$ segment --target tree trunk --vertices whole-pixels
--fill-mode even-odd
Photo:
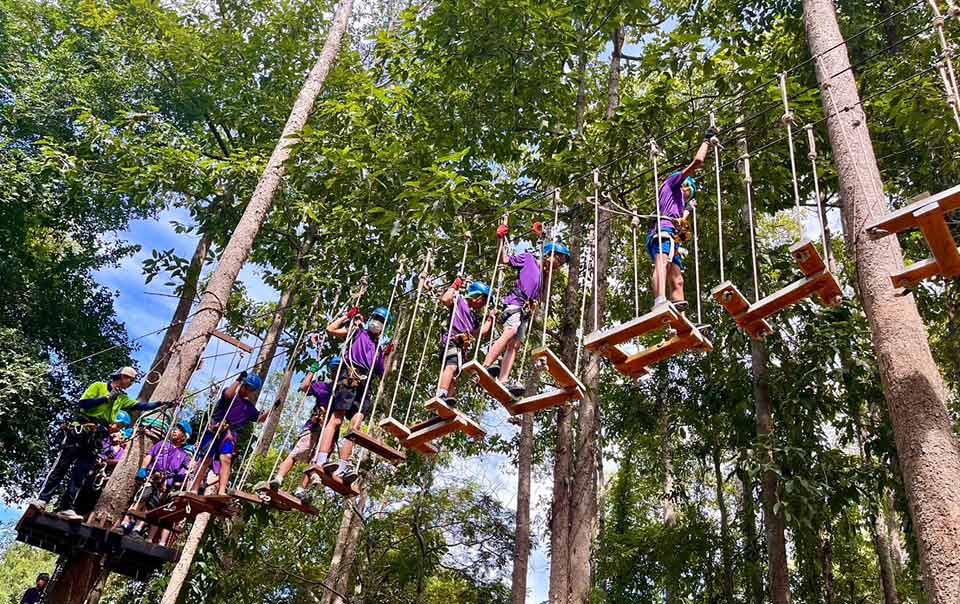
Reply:
[[[160,604],[177,604],[183,589],[186,585],[192,565],[202,543],[207,528],[211,520],[211,514],[203,513],[196,516],[181,551],[181,556],[170,575],[169,581],[162,597]]]
[[[353,0],[343,0],[337,9],[321,54],[308,76],[295,102],[282,133],[253,194],[222,255],[221,260],[208,285],[186,334],[176,347],[154,393],[154,400],[177,400],[182,396],[213,330],[219,323],[237,276],[250,254],[255,238],[272,205],[286,170],[286,164],[312,110],[335,59],[352,10]],[[94,511],[93,518],[97,523],[112,526],[121,518],[136,488],[135,475],[146,447],[153,446],[152,440],[141,437],[134,440],[125,457],[115,469]],[[87,585],[79,601],[60,598],[58,589],[53,589],[53,597],[48,598],[51,604],[70,604],[84,600],[91,585],[89,564],[67,563],[59,581],[72,585]]]
[[[569,604],[587,604],[591,601],[594,573],[593,543],[595,538],[601,457],[597,442],[600,429],[600,377],[602,369],[602,356],[594,353],[584,353],[585,367],[582,381],[587,390],[579,405],[575,458],[577,471],[573,473],[572,489],[568,494],[570,501],[569,563],[568,568],[571,572],[568,584],[569,590]],[[609,265],[612,234],[610,215],[603,212],[597,235],[597,240],[595,276],[598,282],[596,305],[598,318],[605,314],[607,276]],[[616,51],[611,58],[608,115],[615,111],[619,96],[618,91],[620,53]],[[623,31],[618,26],[613,37],[622,45]],[[580,273],[574,274],[571,267],[569,281],[574,284]]]
[[[756,528],[756,516],[754,498],[754,483],[750,473],[741,466],[738,470],[738,476],[742,485],[741,518],[745,544],[744,550],[745,568],[747,583],[745,590],[748,595],[748,601],[752,604],[764,604],[764,590],[758,546],[758,538]]]
[[[531,414],[523,414],[521,418],[518,457],[518,476],[515,550],[512,574],[512,604],[525,604],[527,595],[527,580],[531,542],[530,508],[531,502],[531,487],[534,435],[534,422]],[[538,385],[541,371],[539,366],[535,366],[529,375],[526,386],[526,392],[533,392]]]
[[[872,539],[877,557],[882,589],[884,597],[884,604],[899,604],[899,598],[896,588],[896,575],[884,523],[881,515],[871,519],[870,528]]]
[[[712,455],[716,492],[717,504],[720,516],[721,560],[723,568],[723,602],[734,602],[734,582],[731,540],[729,528],[729,517],[724,494],[724,483],[721,464],[721,453],[719,445],[714,445]]]
[[[855,254],[860,295],[871,330],[874,351],[877,358],[918,544],[924,585],[930,604],[956,604],[960,599],[960,451],[946,407],[946,388],[931,353],[924,326],[911,295],[898,296],[888,276],[903,267],[901,248],[895,236],[871,242],[863,230],[870,220],[887,212],[880,175],[846,48],[840,33],[833,4],[830,0],[804,0],[806,31],[811,53],[815,56],[825,53],[817,69],[818,82],[831,84],[822,95],[834,160],[837,166],[847,246]]]
[[[883,509],[883,517],[886,527],[887,542],[889,545],[895,576],[898,580],[902,577],[905,565],[903,548],[900,524],[897,519],[897,512],[895,508],[893,493],[888,489],[884,492]],[[897,468],[898,464],[894,463]]]
[[[289,394],[297,362],[296,354],[292,354],[289,358],[276,397],[276,401],[265,421],[255,448],[254,454],[258,456],[265,455],[269,451],[275,437],[277,428],[282,415],[284,404]]]
[[[767,549],[770,599],[773,604],[790,604],[790,592],[785,535],[785,522],[782,512],[774,511],[779,499],[777,476],[773,470],[765,470],[762,476],[761,489]],[[764,465],[773,463],[774,427],[769,385],[768,366],[768,351],[764,342],[752,339],[751,345],[754,399],[755,398],[757,433],[762,449],[762,461]]]
[[[346,604],[340,594],[346,595],[351,583],[353,567],[362,530],[364,523],[362,514],[367,501],[367,490],[363,489],[354,502],[350,502],[346,505],[342,515],[336,543],[329,570],[327,584],[331,589],[325,591],[321,604]]]
[[[173,315],[171,322],[166,331],[138,395],[138,401],[143,402],[149,401],[166,366],[171,349],[180,337],[196,296],[199,280],[206,257],[212,244],[212,236],[205,231],[198,242],[186,274],[178,304]]]
[[[823,604],[835,604],[835,589],[833,567],[831,530],[829,522],[821,535],[820,544],[820,561],[823,589]]]
[[[658,434],[660,441],[660,449],[662,472],[661,503],[661,519],[664,527],[669,530],[675,528],[677,524],[677,517],[675,507],[672,499],[674,486],[673,461],[673,453],[670,430],[670,408],[669,401],[665,400],[663,394],[667,389],[667,383],[668,367],[664,364],[656,369],[657,388],[656,401],[658,420]],[[676,600],[670,576],[665,576],[664,581],[664,600],[666,604],[675,604]]]
[[[295,302],[294,286],[290,286],[282,292],[272,315],[270,326],[260,348],[257,360],[252,369],[264,383],[267,378],[283,332],[286,314]],[[260,391],[257,391],[251,400],[256,404]],[[291,359],[296,356],[296,351],[291,351]]]

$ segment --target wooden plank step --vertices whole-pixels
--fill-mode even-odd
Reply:
[[[931,278],[940,274],[940,269],[935,259],[929,258],[913,264],[896,273],[891,275],[891,280],[895,288],[913,289],[920,282]]]
[[[351,429],[348,433],[345,438],[379,456],[394,465],[398,465],[406,460],[406,455],[402,452],[388,445],[382,441],[365,432]]]
[[[838,305],[843,302],[843,293],[839,283],[835,276],[829,272],[825,272],[822,280],[820,289],[816,292],[815,296],[818,302],[824,306],[830,307]]]
[[[650,367],[667,359],[687,351],[697,349],[712,350],[712,344],[697,331],[686,334],[678,334],[659,344],[646,349],[629,357],[625,363],[615,366],[619,371],[631,377],[639,377],[648,372]]]
[[[575,387],[585,391],[584,385],[564,363],[559,358],[554,352],[545,347],[541,347],[534,350],[531,354],[534,362],[540,361],[545,363],[548,371],[553,377],[559,388],[564,389]]]
[[[832,274],[826,272],[810,277],[805,277],[767,296],[749,307],[751,308],[743,316],[745,321],[750,322],[763,320],[800,301],[811,296],[822,288],[825,282],[829,282],[833,278]]]
[[[483,365],[477,361],[470,361],[462,367],[462,371],[473,374],[482,388],[493,398],[505,406],[512,404],[514,400],[513,396],[501,383],[491,376]]]
[[[454,419],[459,419],[465,427],[464,432],[473,439],[476,440],[483,438],[486,434],[482,427],[461,411],[450,407],[445,402],[438,398],[434,398],[426,403],[426,408],[431,411],[437,416],[447,420]]]
[[[380,427],[397,438],[400,443],[404,448],[416,451],[427,456],[432,456],[437,454],[438,450],[429,443],[425,443],[415,446],[410,446],[407,440],[411,432],[411,430],[394,418],[390,417],[385,419],[380,422]],[[427,422],[422,422],[431,425],[444,421],[443,419],[436,416],[432,416]],[[422,428],[422,424],[417,424]]]
[[[588,334],[584,339],[584,345],[588,350],[596,351],[606,347],[620,344],[638,336],[671,326],[679,321],[680,316],[671,303],[658,306],[648,313],[624,323]]]
[[[382,430],[384,430],[399,440],[404,441],[410,435],[410,430],[398,420],[392,417],[388,417],[380,421],[379,425]]]
[[[262,498],[266,500],[267,504],[281,511],[289,511],[293,510],[298,511],[307,515],[318,516],[320,512],[315,508],[305,504],[298,498],[291,494],[284,491],[268,489],[262,489],[259,493]]]
[[[543,393],[521,399],[513,405],[512,414],[517,415],[536,412],[562,405],[572,400],[582,400],[584,393],[580,388],[574,387],[564,389],[552,389]]]
[[[711,295],[734,319],[740,329],[747,333],[752,339],[760,339],[773,333],[769,324],[763,319],[748,321],[744,317],[750,306],[747,300],[735,285],[726,280],[711,291]]]
[[[960,255],[955,241],[945,220],[945,216],[934,203],[917,210],[914,214],[918,225],[926,240],[928,246],[940,269],[940,274],[946,277],[954,277],[960,274]]]
[[[238,490],[232,489],[228,491],[229,495],[239,502],[247,503],[255,505],[263,505],[265,502],[263,498],[257,494]]]
[[[467,426],[460,417],[456,417],[411,433],[410,437],[406,441],[411,447],[416,446],[436,440],[453,432],[458,431],[466,431]]]
[[[918,227],[914,213],[924,207],[932,203],[937,204],[941,213],[948,213],[960,208],[960,184],[934,195],[923,197],[887,215],[876,220],[867,226],[865,230],[870,238],[875,240],[893,234]]]
[[[355,481],[349,486],[342,481],[339,477],[329,474],[323,471],[322,466],[318,465],[314,465],[309,467],[305,472],[309,475],[315,474],[318,475],[322,483],[328,488],[345,497],[353,497],[359,495],[359,481]]]
[[[409,427],[408,432],[408,437],[409,434],[437,424],[442,423],[445,421],[442,417],[435,415],[430,415],[426,420],[416,423]]]
[[[790,247],[790,253],[798,264],[801,270],[805,276],[810,277],[827,270],[826,265],[815,245],[810,240],[804,239]]]
[[[231,335],[216,329],[210,332],[212,336],[213,336],[243,351],[248,354],[252,354],[254,348],[243,342],[237,338]]]

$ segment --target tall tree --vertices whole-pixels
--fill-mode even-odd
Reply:
[[[864,231],[869,221],[887,211],[881,179],[867,125],[867,121],[832,0],[805,0],[803,6],[808,44],[816,64],[833,157],[837,167],[847,247],[853,252],[857,267],[858,289],[870,328],[911,511],[927,595],[932,604],[955,603],[960,596],[960,498],[960,450],[946,406],[947,394],[943,380],[932,356],[925,329],[912,295],[898,295],[888,276],[903,268],[902,252],[895,236],[871,242]]]

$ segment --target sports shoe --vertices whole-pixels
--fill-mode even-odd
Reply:
[[[449,397],[449,396],[445,398],[444,397],[443,401],[445,405],[451,408],[451,409],[456,408],[457,404],[457,399],[454,397]]]
[[[493,378],[496,379],[500,376],[500,368],[499,364],[496,364],[486,368],[487,373]]]
[[[279,491],[282,485],[282,481],[277,478],[272,478],[267,484],[269,489],[275,491]]]
[[[334,475],[338,470],[340,466],[339,461],[329,461],[324,463],[322,467],[323,472],[328,475]]]
[[[348,486],[352,485],[359,477],[359,474],[352,467],[348,467],[345,471],[339,474],[340,477],[343,483]]]
[[[311,506],[313,498],[313,493],[310,491],[301,487],[299,487],[294,491],[293,496],[300,500],[303,505]]]
[[[67,509],[59,512],[58,515],[68,520],[82,520],[83,516],[71,509]]]
[[[522,397],[525,393],[525,387],[519,382],[514,381],[509,383],[505,386],[508,391],[515,397]]]
[[[29,507],[34,507],[38,508],[43,511],[46,511],[47,506],[48,502],[38,498],[31,498],[24,503]]]
[[[686,311],[689,305],[689,303],[685,300],[680,300],[672,302],[672,303],[677,312],[682,313]]]

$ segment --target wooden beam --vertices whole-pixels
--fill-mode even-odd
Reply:
[[[811,296],[823,286],[823,282],[832,278],[831,273],[821,273],[813,277],[805,277],[769,295],[752,305],[744,315],[744,319],[749,322],[763,320],[800,301]]]
[[[243,351],[248,354],[252,354],[254,348],[231,335],[216,329],[211,331],[211,335]]]
[[[408,440],[411,430],[394,418],[390,417],[383,420],[380,423],[381,428],[396,437],[400,443],[404,448],[416,451],[427,456],[432,456],[438,453],[437,449],[428,443],[424,443],[414,447],[409,445]],[[443,422],[442,418],[433,415],[428,422],[430,425]],[[420,427],[423,427],[421,423]]]
[[[456,431],[465,431],[466,427],[461,418],[457,417],[413,432],[406,442],[412,446],[417,446],[440,438]]]
[[[540,361],[545,363],[548,371],[554,379],[560,389],[565,389],[575,387],[585,391],[584,385],[564,363],[559,358],[554,352],[545,347],[541,347],[534,350],[531,354],[534,362]]]
[[[235,500],[256,505],[262,505],[265,503],[264,498],[256,494],[238,490],[232,489],[227,491]]]
[[[923,207],[914,213],[918,225],[926,240],[928,246],[940,269],[940,274],[946,277],[954,277],[960,275],[960,252],[958,252],[956,243],[945,220],[945,216],[934,203]]]
[[[911,289],[922,281],[930,279],[940,274],[940,268],[936,260],[932,258],[928,258],[919,262],[914,263],[900,271],[891,275],[891,280],[895,288],[902,288]]]
[[[359,488],[358,481],[354,481],[352,484],[348,485],[338,476],[324,472],[322,466],[318,465],[313,465],[306,470],[306,474],[316,474],[324,485],[339,494],[345,497],[353,497],[359,495]]]
[[[638,377],[648,372],[648,368],[656,364],[681,353],[692,349],[705,348],[712,349],[712,345],[697,332],[685,334],[678,334],[663,342],[630,356],[625,363],[615,366],[619,371],[631,377]]]
[[[406,461],[406,455],[402,452],[391,447],[382,441],[362,431],[358,431],[351,429],[348,433],[345,438],[358,445],[379,456],[395,466]]]
[[[826,270],[826,265],[815,245],[810,240],[804,239],[790,247],[790,252],[799,266],[805,276],[810,277]]]
[[[464,432],[474,440],[482,439],[486,433],[480,426],[460,410],[449,407],[446,403],[438,398],[434,398],[426,403],[426,408],[431,411],[437,416],[447,420],[454,419],[458,419],[465,427]]]
[[[264,489],[260,491],[262,497],[266,499],[268,504],[279,510],[284,511],[296,510],[307,515],[318,516],[319,512],[316,508],[304,504],[301,499],[294,496],[286,492],[277,490]]]
[[[587,335],[584,339],[584,345],[588,350],[596,351],[605,347],[617,345],[644,334],[673,325],[679,322],[681,316],[672,305],[668,303],[656,307],[649,313],[626,322],[603,330],[599,330]]]
[[[462,371],[466,373],[472,373],[481,387],[493,398],[506,407],[513,403],[514,397],[503,385],[490,375],[486,368],[482,364],[477,361],[470,361],[462,367]]]
[[[572,400],[582,400],[584,395],[583,391],[576,387],[564,389],[554,389],[529,397],[524,398],[515,403],[512,412],[517,415],[536,412],[562,405]]]
[[[934,195],[921,198],[873,222],[866,227],[866,231],[869,237],[875,240],[893,234],[918,227],[914,213],[927,205],[936,204],[939,208],[940,213],[948,213],[960,208],[960,184]]]

